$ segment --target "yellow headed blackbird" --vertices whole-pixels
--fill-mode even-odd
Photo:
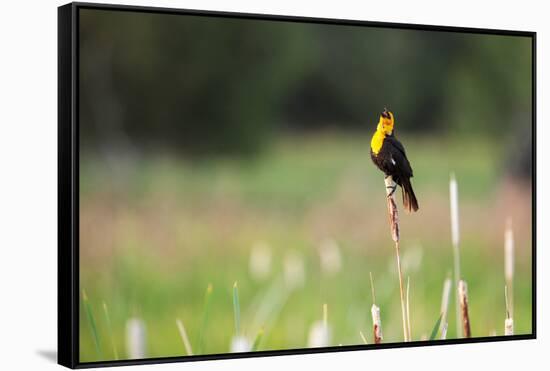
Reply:
[[[373,136],[371,142],[371,158],[375,165],[384,173],[386,177],[391,176],[396,184],[402,187],[402,191],[404,208],[408,211],[418,211],[418,203],[411,184],[410,180],[413,176],[413,171],[406,155],[404,147],[394,136],[394,114],[384,109],[380,116],[376,131]],[[395,192],[396,185],[393,185],[390,196]]]

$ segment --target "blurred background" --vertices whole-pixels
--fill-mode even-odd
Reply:
[[[359,330],[372,342],[370,271],[373,275],[385,342],[402,342],[399,290],[393,245],[389,232],[383,176],[370,160],[370,140],[384,106],[395,113],[396,136],[403,142],[414,171],[413,183],[421,209],[413,215],[400,212],[403,273],[410,281],[411,332],[415,341],[428,337],[440,313],[444,279],[451,277],[453,264],[449,210],[449,177],[455,174],[459,192],[461,272],[468,284],[473,337],[504,334],[504,233],[507,222],[512,224],[515,243],[513,299],[515,334],[531,334],[531,240],[532,60],[531,38],[337,25],[80,9],[80,286],[86,294],[80,317],[80,361],[169,356],[204,353],[299,348],[318,345],[362,344]],[[454,297],[450,297],[448,338],[456,337]],[[238,283],[240,326],[235,329],[234,282]],[[325,303],[330,333],[317,331]]]

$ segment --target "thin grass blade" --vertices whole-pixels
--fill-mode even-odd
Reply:
[[[82,296],[83,302],[88,320],[93,337],[96,350],[99,359],[103,359],[100,343],[100,339],[96,323],[88,297],[85,290],[82,290]]]
[[[202,320],[198,336],[196,349],[198,354],[202,353],[203,349],[203,342],[204,332],[208,321],[210,308],[211,304],[211,298],[213,290],[212,284],[209,284],[206,291],[204,301],[203,319]]]
[[[235,335],[238,336],[240,335],[240,305],[239,301],[238,286],[236,281],[233,286],[233,305],[234,313],[235,331]]]
[[[261,328],[256,336],[255,341],[254,339],[253,345],[251,351],[257,351],[259,347],[261,341],[263,337],[264,331],[264,330],[265,329]]]
[[[103,303],[103,310],[108,332],[111,342],[114,358],[115,360],[119,360],[118,350],[117,349],[113,334],[111,321],[108,308],[106,303],[104,301]]]
[[[443,314],[440,314],[440,315],[433,328],[429,339],[430,341],[435,339],[439,330]]]

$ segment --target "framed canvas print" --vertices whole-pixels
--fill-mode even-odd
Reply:
[[[59,113],[58,362],[70,368],[406,347],[526,339],[536,337],[535,288],[536,229],[535,154],[535,32],[496,30],[79,3],[59,7]]]

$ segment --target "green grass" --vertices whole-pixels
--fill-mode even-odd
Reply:
[[[309,326],[319,318],[318,310],[325,302],[329,305],[333,344],[360,344],[359,330],[369,335],[372,299],[368,271],[376,277],[376,301],[381,309],[385,342],[402,341],[399,291],[393,246],[389,235],[382,177],[370,162],[367,137],[328,136],[285,138],[254,159],[226,158],[222,160],[207,159],[197,163],[166,156],[144,157],[130,167],[112,163],[108,167],[97,159],[81,159],[81,286],[86,289],[90,302],[81,307],[81,360],[115,359],[116,349],[123,360],[126,319],[139,316],[147,326],[148,356],[155,357],[185,355],[175,319],[182,319],[196,354],[228,352],[232,336],[238,332],[262,350],[306,347]],[[531,333],[531,261],[530,220],[521,217],[530,195],[510,203],[499,190],[503,182],[499,145],[484,138],[468,138],[467,148],[462,140],[402,137],[415,172],[413,183],[422,209],[415,215],[401,214],[401,251],[405,277],[411,277],[410,310],[413,340],[429,336],[440,313],[441,287],[452,267],[449,218],[448,184],[450,171],[455,172],[459,186],[461,219],[461,268],[463,278],[468,282],[472,336],[486,336],[493,330],[502,335],[505,316],[503,296],[503,236],[505,219],[509,213],[514,219],[517,250],[514,289],[514,319],[516,334]],[[272,248],[272,273],[266,281],[255,281],[248,271],[250,247],[258,241],[266,241]],[[286,292],[284,284],[274,284],[282,278],[284,255],[291,250],[303,255],[306,274],[305,286]],[[319,265],[318,244],[325,238],[333,238],[341,248],[342,270],[332,276],[323,272]],[[284,304],[264,323],[254,323],[258,308],[273,286],[277,297],[266,299]],[[103,301],[108,305],[110,320],[91,321],[88,308],[98,308]],[[447,338],[454,338],[454,300],[449,301]]]
[[[92,309],[85,291],[83,289],[82,294],[82,299],[86,313],[87,318],[91,335],[93,339],[96,353],[98,358],[100,359],[104,356],[101,350],[101,344],[100,339],[97,328],[96,321]]]
[[[239,299],[237,282],[235,282],[233,288],[233,306],[234,310],[235,328],[235,335],[238,336],[240,335],[240,306]]]
[[[441,314],[436,322],[429,338],[429,340],[435,340],[440,328],[440,326],[443,314]]]

